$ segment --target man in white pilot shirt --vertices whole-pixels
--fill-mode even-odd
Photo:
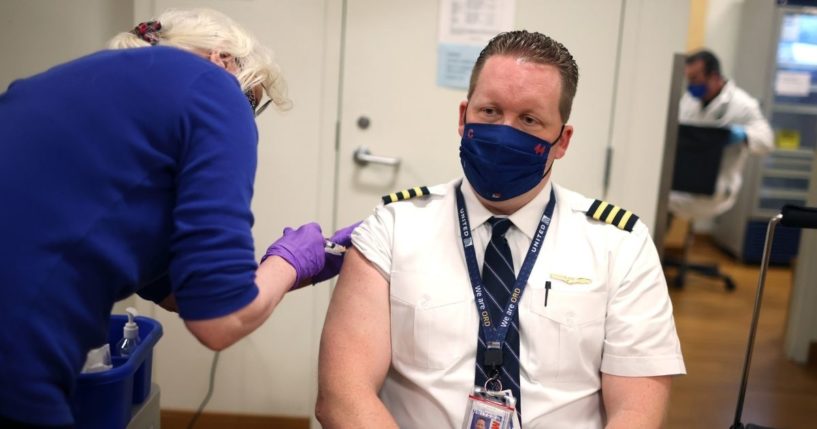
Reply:
[[[672,375],[685,373],[663,271],[646,227],[631,213],[551,184],[549,167],[567,151],[574,128],[566,123],[578,81],[578,67],[566,47],[542,34],[516,31],[497,35],[481,53],[472,74],[468,97],[460,106],[461,159],[466,177],[416,193],[427,194],[382,206],[357,229],[329,309],[321,342],[317,416],[324,427],[389,428],[461,428],[480,363],[476,360],[480,323],[461,230],[456,194],[459,185],[479,266],[491,236],[491,217],[508,217],[513,224],[505,234],[517,276],[534,238],[540,233],[552,196],[556,199],[547,231],[518,305],[518,383],[521,399],[521,422],[523,428],[659,428],[666,412]],[[523,147],[544,159],[520,154]],[[509,351],[506,344],[502,352],[506,362]]]

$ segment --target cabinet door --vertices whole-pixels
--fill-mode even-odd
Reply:
[[[812,162],[817,141],[817,63],[814,53],[817,48],[817,13],[814,9],[794,7],[778,8],[773,51],[775,55],[772,92],[769,114],[771,125],[775,132],[776,149],[769,157],[763,160],[753,217],[763,218],[774,216],[784,204],[805,205]]]

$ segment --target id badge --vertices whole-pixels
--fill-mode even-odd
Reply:
[[[490,391],[486,390],[481,387],[475,387],[473,394],[469,396],[466,409],[465,420],[464,418],[462,429],[521,429],[515,407],[516,400],[510,390],[496,391]]]

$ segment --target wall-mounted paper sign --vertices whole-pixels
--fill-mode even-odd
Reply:
[[[482,48],[481,46],[462,44],[446,44],[440,43],[438,46],[438,60],[437,81],[438,85],[451,88],[460,89],[467,89],[470,81],[470,74],[474,64]]]
[[[809,72],[782,71],[778,71],[775,80],[775,93],[782,96],[804,97],[809,95],[811,84],[811,76]]]
[[[493,36],[501,32],[511,30],[514,22],[516,0],[441,0],[438,43],[437,85],[459,89],[467,89],[471,70],[481,50]]]

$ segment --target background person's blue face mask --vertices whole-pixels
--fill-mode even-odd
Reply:
[[[707,89],[707,85],[705,84],[690,84],[687,86],[687,90],[694,98],[702,99],[706,93]]]
[[[482,197],[490,201],[501,201],[513,198],[534,188],[543,179],[551,147],[557,142],[561,136],[564,126],[556,140],[552,143],[506,125],[486,124],[465,124],[460,149],[460,158],[465,176],[476,192]]]

